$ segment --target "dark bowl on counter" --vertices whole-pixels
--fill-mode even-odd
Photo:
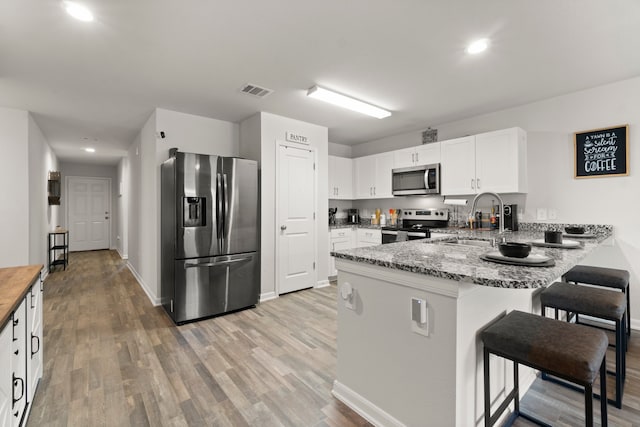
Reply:
[[[520,258],[524,258],[528,256],[531,250],[531,245],[524,243],[510,242],[498,243],[498,248],[501,254],[506,257]]]
[[[568,234],[584,234],[585,232],[585,231],[584,227],[565,227],[565,232]]]

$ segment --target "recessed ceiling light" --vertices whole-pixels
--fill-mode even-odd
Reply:
[[[364,114],[380,119],[390,116],[391,112],[355,99],[317,86],[314,86],[308,90],[307,96],[325,101],[326,102]]]
[[[94,20],[93,15],[89,9],[83,5],[78,3],[69,1],[65,1],[64,4],[65,9],[68,14],[77,19],[86,22],[90,22]]]
[[[96,151],[95,148],[91,148],[89,147],[84,149],[86,152],[93,153]]]
[[[476,54],[480,53],[484,51],[488,48],[489,43],[489,39],[480,39],[473,42],[467,46],[466,51],[467,53],[472,54]]]

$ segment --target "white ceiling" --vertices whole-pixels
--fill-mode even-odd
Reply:
[[[96,16],[94,23],[84,23],[67,16],[58,0],[4,0],[0,2],[0,105],[31,111],[61,160],[113,163],[123,155],[155,106],[235,122],[239,122],[261,110],[329,127],[329,141],[344,144],[355,144],[591,87],[640,75],[640,2],[636,0],[506,0],[502,1],[410,0],[268,0],[85,0]],[[391,117],[379,121],[305,97],[306,90],[316,83],[394,111]],[[465,44],[478,37],[490,37],[491,49],[479,57],[464,54]],[[262,100],[241,94],[238,89],[247,82],[276,90]],[[96,146],[97,153],[89,156],[80,149],[88,145]]]

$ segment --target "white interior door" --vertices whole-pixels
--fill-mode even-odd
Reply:
[[[279,236],[277,240],[278,268],[278,293],[281,294],[311,287],[316,283],[315,266],[315,244],[316,240],[314,212],[315,206],[315,187],[314,152],[307,149],[301,149],[280,145],[279,149],[278,178],[278,221],[276,225]]]
[[[110,248],[110,199],[111,195],[110,182],[109,178],[68,177],[68,203],[69,251],[80,251],[106,249]]]

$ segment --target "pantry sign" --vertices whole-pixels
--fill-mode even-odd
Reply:
[[[624,176],[629,174],[629,125],[621,125],[616,127],[597,129],[575,133],[574,145],[575,151],[575,178],[585,178],[609,176]]]

